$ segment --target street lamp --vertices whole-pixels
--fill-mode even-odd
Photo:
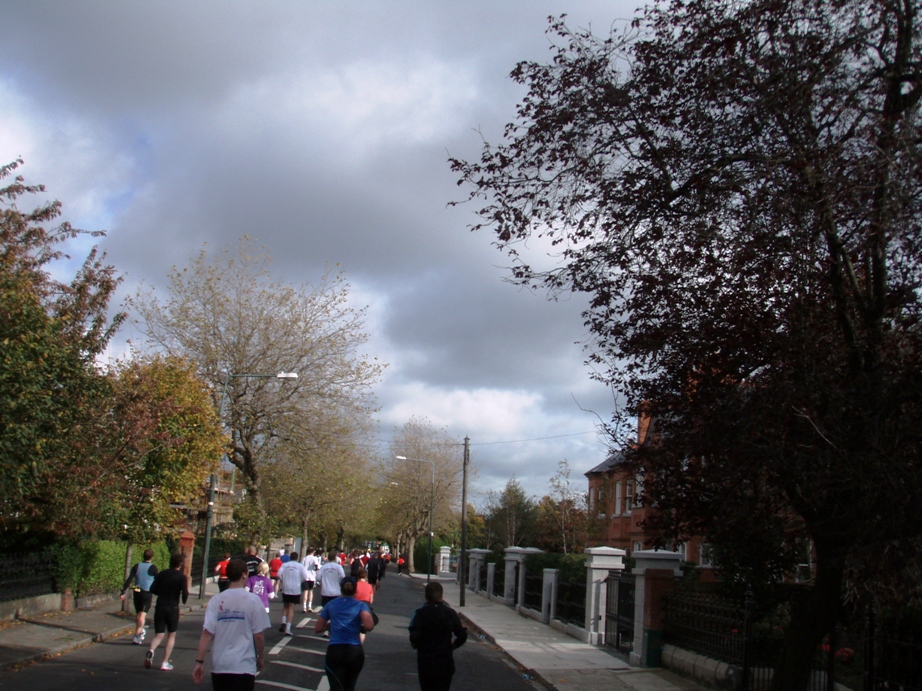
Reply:
[[[200,585],[199,599],[203,599],[208,572],[208,565],[213,525],[215,495],[217,480],[216,473],[211,473],[206,518],[206,531],[202,572],[202,577]],[[226,374],[221,398],[219,404],[219,414],[223,423],[224,413],[224,408],[227,397],[227,389],[229,381],[234,378],[258,378],[297,379],[299,374],[293,372],[280,372],[276,374],[251,374],[247,373],[235,374],[230,373]]]
[[[395,459],[420,463],[426,463],[430,464],[432,472],[432,482],[430,502],[429,521],[428,559],[427,572],[427,585],[430,581],[433,560],[432,559],[432,536],[433,538],[432,524],[434,509],[435,481],[435,470],[433,461],[414,459],[398,455]]]

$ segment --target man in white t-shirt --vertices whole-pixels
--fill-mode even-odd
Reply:
[[[304,613],[313,609],[312,605],[313,591],[316,581],[317,572],[320,566],[320,560],[315,554],[315,549],[310,548],[307,553],[302,562],[307,572],[307,577],[301,587],[302,591],[301,598],[302,609]]]
[[[345,576],[342,566],[337,562],[335,553],[331,552],[329,555],[328,561],[321,566],[317,573],[317,579],[320,583],[321,589],[321,603],[324,607],[332,600],[340,596],[340,583]]]
[[[298,560],[299,554],[292,551],[290,561],[282,565],[278,572],[277,576],[282,594],[283,608],[282,622],[279,631],[289,636],[293,635],[291,629],[296,605],[301,601],[301,586],[308,576],[305,566]]]
[[[196,663],[193,672],[193,680],[197,684],[203,680],[205,655],[212,647],[211,662],[212,687],[216,691],[235,689],[254,690],[256,674],[264,668],[264,631],[272,625],[260,598],[246,589],[248,574],[246,561],[235,559],[229,562],[226,571],[229,584],[228,589],[210,599],[206,610],[203,628],[198,647]]]

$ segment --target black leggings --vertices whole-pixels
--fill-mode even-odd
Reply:
[[[325,660],[325,668],[331,691],[354,691],[357,680],[364,664],[364,650],[362,645],[330,644],[327,649]]]

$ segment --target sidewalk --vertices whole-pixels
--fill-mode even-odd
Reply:
[[[703,691],[704,687],[665,670],[633,667],[603,649],[590,645],[517,613],[509,607],[469,591],[465,594],[465,607],[456,609],[469,626],[472,635],[480,635],[501,648],[534,678],[550,688],[562,691],[595,691],[602,688],[623,691]],[[453,606],[457,603],[454,592],[451,598]]]
[[[471,630],[471,635],[480,635],[502,649],[530,676],[551,689],[562,691],[595,691],[602,688],[618,691],[703,691],[704,687],[664,670],[633,667],[602,649],[584,643],[529,618],[520,615],[510,608],[468,590],[465,607],[457,609]],[[0,627],[0,670],[5,670],[111,638],[132,635],[135,617],[122,614],[120,600],[113,599],[87,609],[30,616]],[[182,611],[193,611],[206,605],[210,597],[218,592],[216,584],[208,583],[204,599],[197,600],[197,587]]]
[[[26,616],[14,622],[0,624],[0,671],[6,670],[111,638],[133,634],[135,629],[134,611],[127,615],[121,612],[121,600],[111,599],[87,608],[64,612],[51,612]],[[185,613],[199,609],[207,604],[209,598],[218,592],[216,584],[208,583],[204,599],[198,600],[198,586],[190,595],[189,602],[181,607],[181,612]],[[148,625],[152,628],[153,614],[153,610],[148,616]]]

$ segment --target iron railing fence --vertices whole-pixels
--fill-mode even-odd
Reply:
[[[665,619],[664,642],[726,662],[742,661],[745,623],[745,611],[741,604],[714,595],[694,593],[670,593],[665,598]]]
[[[479,577],[478,592],[487,592],[488,584],[488,566],[485,562],[481,567],[479,571]]]
[[[563,622],[581,627],[585,627],[586,589],[585,581],[578,582],[564,581],[559,581],[558,586],[556,608],[556,618]]]
[[[493,596],[501,598],[505,596],[505,570],[502,563],[498,563],[495,569],[493,585]]]
[[[790,623],[785,605],[769,612],[757,611],[751,598],[742,603],[717,596],[692,593],[671,593],[665,597],[665,619],[664,642],[726,662],[737,669],[737,691],[759,691],[770,688],[773,671],[782,657],[784,630]],[[826,691],[848,689],[855,691],[922,691],[922,636],[919,631],[892,626],[878,629],[873,608],[838,623],[817,649],[807,691]]]
[[[530,609],[538,611],[542,610],[543,590],[543,574],[531,574],[526,571],[523,598],[523,605]]]
[[[6,554],[0,562],[0,602],[6,602],[19,599],[56,593],[55,572],[55,563],[53,552],[47,552]]]
[[[922,691],[922,631],[892,625],[885,629],[878,629],[876,612],[869,607],[865,623],[865,638],[863,648],[864,657],[861,672],[866,682],[865,691],[881,691],[885,689],[899,689],[903,691]]]

